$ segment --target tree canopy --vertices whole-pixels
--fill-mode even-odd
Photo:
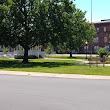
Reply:
[[[85,16],[86,12],[82,12],[80,9],[76,8],[76,6],[73,1],[67,0],[52,0],[51,4],[49,8],[49,12],[51,12],[49,18],[51,26],[53,31],[52,30],[51,37],[52,37],[50,42],[54,45],[58,45],[58,47],[62,45],[66,46],[66,48],[68,48],[70,52],[70,56],[72,56],[72,50],[78,50],[81,46],[85,44],[86,41],[90,43],[93,42],[93,38],[95,37],[95,33],[96,34],[94,25],[92,25],[86,20]]]
[[[59,44],[63,44],[65,41],[71,52],[71,50],[79,46],[83,41],[88,39],[90,30],[90,26],[87,22],[85,18],[85,12],[83,12],[79,9],[77,9],[73,1],[67,0],[6,0],[2,1],[2,0],[0,2],[0,39],[1,39],[0,43],[4,45],[9,45],[15,47],[13,46],[18,45],[20,44],[24,49],[24,54],[23,63],[28,63],[28,50],[32,47],[36,46],[37,45],[43,45],[48,43],[48,42],[55,46]]]
[[[5,40],[8,40],[8,42],[6,41],[3,41],[9,44],[7,45],[14,46],[20,44],[24,49],[24,57],[23,62],[26,63],[28,62],[28,51],[30,48],[35,46],[39,44],[47,43],[47,40],[49,40],[45,37],[48,37],[47,29],[48,20],[47,22],[48,8],[48,2],[39,0],[10,0],[11,4],[8,11],[9,13],[4,18],[5,22],[7,21],[6,25],[5,26],[6,29],[4,29],[2,27],[2,32],[5,33],[7,28],[8,29],[8,33],[3,35],[4,37],[6,36]],[[4,10],[3,8],[6,7],[6,4],[2,4],[1,7],[4,7],[0,9]],[[4,30],[5,32],[3,32]]]

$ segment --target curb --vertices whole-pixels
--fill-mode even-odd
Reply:
[[[36,72],[29,72],[15,71],[10,71],[0,70],[0,75],[12,75],[25,76],[29,76],[44,77],[49,77],[60,78],[64,78],[79,79],[93,79],[106,80],[110,80],[110,76],[105,76],[91,75],[87,75],[73,74],[60,74],[50,73]]]

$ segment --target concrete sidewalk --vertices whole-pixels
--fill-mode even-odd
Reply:
[[[110,80],[110,76],[105,76],[91,75],[87,75],[73,74],[61,74],[49,73],[35,72],[28,72],[14,71],[10,71],[0,70],[0,75],[18,75],[31,76],[45,77],[49,77],[62,78],[68,78],[81,79],[103,79]]]

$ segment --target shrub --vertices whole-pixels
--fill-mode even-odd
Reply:
[[[7,53],[9,49],[8,48],[4,48],[3,51],[4,55],[5,54]]]
[[[104,48],[99,48],[97,51],[97,53],[100,57],[101,58],[105,57],[103,56],[108,57],[109,53],[109,52],[104,49]]]

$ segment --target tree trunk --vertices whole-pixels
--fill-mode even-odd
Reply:
[[[70,45],[69,43],[70,49],[70,56],[72,59],[72,42],[70,40]]]
[[[24,50],[24,55],[22,63],[26,64],[29,63],[28,60],[28,47],[25,47]]]
[[[72,52],[70,52],[70,57],[72,57]]]

